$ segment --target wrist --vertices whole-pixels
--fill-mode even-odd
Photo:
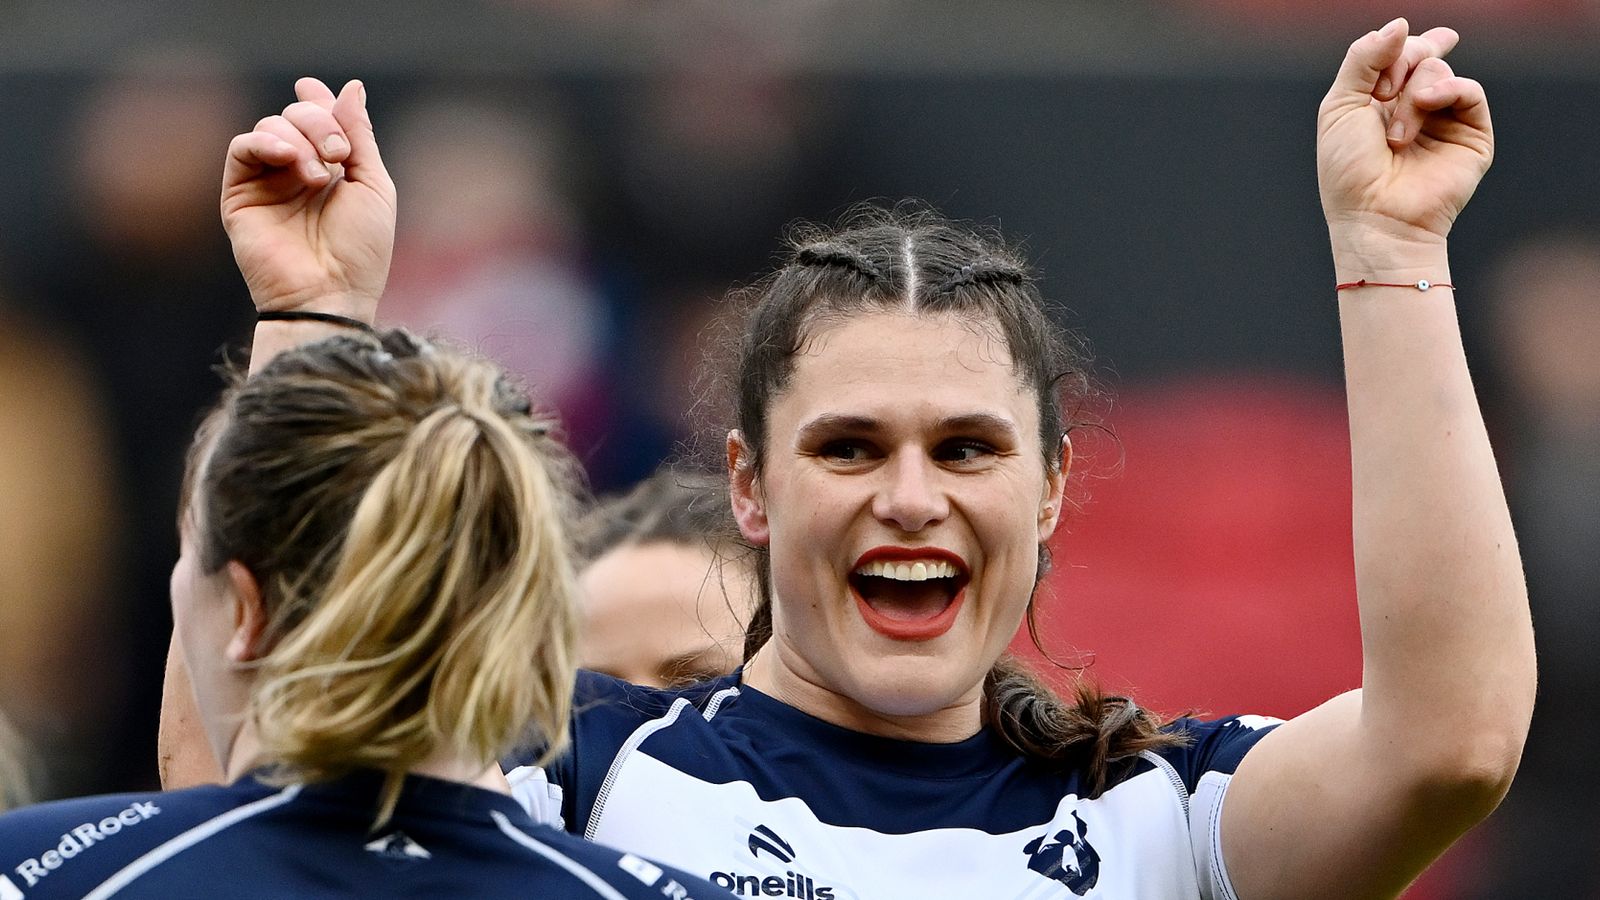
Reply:
[[[1402,226],[1388,220],[1372,221],[1355,218],[1349,220],[1329,219],[1329,234],[1337,282],[1349,282],[1363,279],[1383,282],[1450,281],[1447,238],[1443,235],[1419,228]]]
[[[374,324],[378,305],[378,298],[352,292],[338,292],[264,298],[251,294],[259,315],[270,313],[308,313],[325,314],[355,320],[370,326]]]
[[[1336,242],[1333,248],[1335,282],[1344,283],[1365,280],[1370,282],[1413,283],[1423,280],[1434,283],[1447,283],[1452,282],[1447,249],[1442,242],[1436,246],[1421,246],[1410,244],[1361,243],[1340,245]]]

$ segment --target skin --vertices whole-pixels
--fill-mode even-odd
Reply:
[[[230,783],[271,760],[263,756],[249,709],[255,678],[253,664],[268,651],[262,639],[269,619],[257,578],[239,561],[230,561],[215,573],[206,573],[201,565],[192,522],[187,516],[180,532],[180,555],[171,574],[170,591],[174,621],[174,650],[190,689],[185,701],[192,703],[193,721],[204,734],[211,750],[211,765]],[[509,788],[497,767],[485,767],[442,751],[411,769],[415,773],[464,782],[509,794]]]
[[[1338,294],[1352,435],[1355,561],[1364,650],[1363,687],[1302,715],[1270,734],[1248,755],[1231,783],[1220,821],[1223,855],[1237,894],[1244,898],[1394,897],[1455,838],[1494,808],[1510,783],[1526,736],[1535,687],[1532,634],[1516,542],[1462,350],[1452,288],[1368,287]],[[932,332],[961,340],[937,319],[905,321],[903,333],[886,335],[862,317],[817,338],[796,366],[796,383],[772,404],[766,468],[759,473],[737,434],[728,443],[740,528],[772,548],[779,637],[751,668],[752,683],[850,726],[925,740],[954,740],[975,732],[975,677],[1009,637],[1023,604],[1023,515],[1036,522],[1035,546],[1054,527],[1050,481],[1037,449],[970,493],[929,449],[928,408],[985,408],[1026,434],[1015,386],[982,364],[1000,365],[1001,351],[951,365],[952,344],[932,349],[921,343]],[[1316,160],[1338,282],[1450,282],[1447,234],[1490,164],[1495,144],[1483,88],[1442,61],[1458,39],[1448,28],[1410,36],[1404,19],[1355,40],[1318,112]],[[311,215],[312,207],[285,206],[283,215],[229,221],[235,246],[259,247],[270,238],[350,262],[374,246],[381,268],[324,264],[320,289],[270,254],[239,255],[258,308],[343,310],[386,271],[394,205],[372,191],[380,167],[366,120],[339,116],[325,87],[290,124],[307,138],[302,147],[270,128],[236,138],[232,154],[248,177],[224,190],[303,182],[286,204],[309,193],[366,210],[358,223]],[[868,543],[887,540],[913,545],[934,535],[973,560],[973,596],[952,629],[972,646],[903,647],[862,631],[840,594],[842,571]],[[829,387],[880,421],[876,457],[818,451],[796,442],[823,369],[813,357],[854,341],[858,353],[828,371]],[[354,186],[302,174],[338,128],[354,140],[344,168],[360,173]],[[264,325],[257,333],[257,351],[310,337]],[[923,374],[909,382],[880,363],[892,355]],[[840,501],[837,509],[811,501],[791,480]],[[989,508],[1002,495],[1017,499],[1019,507]],[[867,660],[850,653],[863,647],[880,651]],[[863,475],[827,467],[867,465]],[[387,224],[387,242],[371,240]]]
[[[733,671],[741,662],[742,637],[753,603],[753,576],[736,562],[725,564],[705,549],[666,541],[624,544],[607,552],[587,566],[578,578],[583,619],[579,647],[580,665],[636,684],[663,687],[715,677]]]
[[[768,443],[759,475],[740,435],[729,438],[735,513],[746,540],[771,548],[775,637],[747,666],[747,683],[821,719],[869,733],[931,741],[961,741],[979,729],[982,679],[1021,623],[1035,579],[1039,545],[1054,531],[1058,518],[1065,467],[1046,468],[1040,449],[1037,400],[1018,378],[1002,342],[960,318],[873,313],[813,334],[788,387],[770,406]],[[966,562],[971,576],[953,628],[931,640],[902,640],[883,635],[866,624],[846,580],[861,554],[880,546],[947,549]]]

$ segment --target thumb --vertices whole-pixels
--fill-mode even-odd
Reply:
[[[1324,110],[1356,108],[1365,107],[1371,100],[1379,78],[1385,70],[1399,60],[1405,48],[1409,25],[1404,18],[1396,18],[1377,31],[1368,33],[1351,44],[1324,102]]]

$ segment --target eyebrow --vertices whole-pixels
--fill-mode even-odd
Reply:
[[[829,413],[820,415],[806,423],[797,432],[801,441],[836,432],[876,432],[883,427],[881,421],[872,417]],[[1018,429],[1012,421],[1004,417],[989,413],[967,413],[940,418],[935,424],[935,430],[942,432],[999,432],[1014,438],[1018,437]]]

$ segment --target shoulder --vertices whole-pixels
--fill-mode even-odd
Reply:
[[[1283,722],[1279,719],[1254,715],[1241,715],[1208,720],[1187,717],[1176,720],[1163,728],[1167,733],[1179,735],[1185,739],[1181,745],[1158,751],[1156,755],[1175,770],[1189,793],[1194,793],[1201,779],[1208,773],[1232,775],[1248,752],[1267,734]]]
[[[572,836],[552,828],[529,823],[515,828],[512,836],[527,849],[562,868],[592,889],[599,883],[625,898],[668,898],[676,900],[725,900],[732,895],[706,881],[674,868]],[[611,896],[602,891],[595,890],[598,895]]]
[[[0,815],[0,897],[82,896],[165,843],[238,807],[237,798],[221,788],[210,787],[170,793],[109,795],[41,804]]]
[[[587,671],[580,671],[574,694],[572,745],[566,753],[583,757],[612,755],[643,725],[653,722],[671,722],[690,710],[701,715],[737,688],[737,675],[731,675],[679,689],[660,689],[634,685],[609,676]],[[513,755],[507,760],[508,768],[530,764],[539,754],[536,749]]]
[[[705,721],[728,697],[737,694],[737,673],[680,689],[668,690],[637,686],[600,673],[580,671],[574,694],[574,708],[569,746],[548,765],[539,765],[542,749],[537,747],[511,754],[501,762],[517,798],[537,821],[577,830],[583,827],[587,814],[615,760],[645,739],[678,722]]]

